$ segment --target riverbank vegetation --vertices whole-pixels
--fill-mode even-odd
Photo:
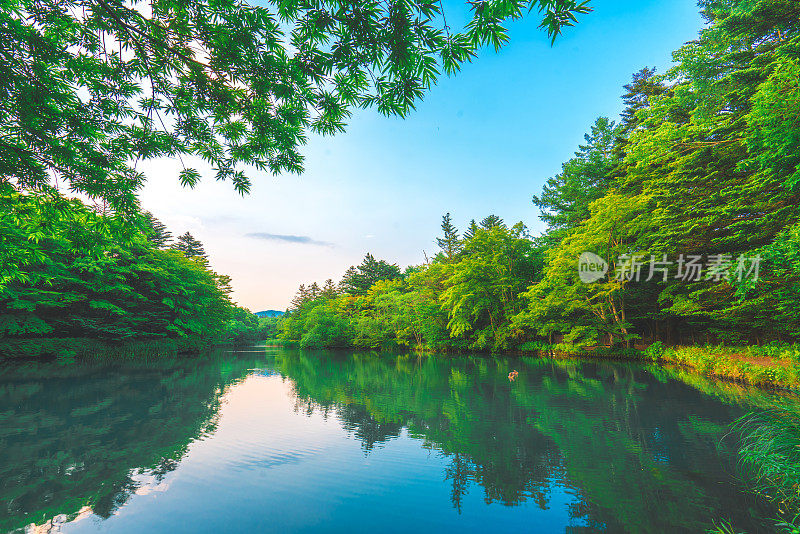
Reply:
[[[283,341],[303,346],[372,348],[402,346],[426,350],[540,350],[578,352],[598,347],[639,348],[658,342],[668,347],[728,345],[735,348],[700,352],[684,349],[662,351],[658,356],[733,378],[752,375],[747,366],[774,360],[775,365],[756,381],[797,383],[797,357],[774,358],[767,348],[756,357],[729,357],[751,345],[781,346],[798,341],[800,331],[800,227],[797,220],[800,201],[800,127],[795,119],[800,113],[800,6],[780,0],[721,2],[703,0],[699,5],[708,24],[698,38],[674,52],[675,66],[663,75],[645,67],[625,87],[624,110],[618,122],[602,117],[595,122],[576,153],[533,199],[548,227],[544,234],[533,238],[522,223],[510,225],[493,214],[459,232],[448,215],[444,216],[437,254],[423,264],[403,270],[369,256],[349,273],[360,276],[358,288],[348,283],[302,286],[280,330]],[[581,280],[577,260],[587,251],[602,259],[609,274],[591,284]]]
[[[243,330],[242,323],[259,319],[248,311],[234,306],[230,299],[229,278],[212,271],[202,244],[187,232],[174,241],[164,226],[150,214],[128,218],[118,213],[94,209],[75,199],[70,199],[53,191],[21,193],[0,182],[0,260],[4,267],[0,284],[0,353],[6,356],[28,356],[51,355],[67,362],[78,354],[100,353],[119,358],[134,353],[138,356],[198,349],[211,343],[239,337]]]
[[[800,420],[795,406],[780,405],[769,410],[750,413],[737,422],[735,429],[743,435],[743,445],[739,452],[742,461],[753,473],[757,482],[757,489],[777,503],[785,521],[780,524],[787,532],[800,533]]]
[[[504,23],[531,15],[553,40],[590,10],[585,1],[549,0],[498,4],[489,9],[467,1],[462,7],[463,26],[448,26],[442,4],[425,0],[402,4],[345,6],[325,0],[314,5],[290,0],[259,6],[239,0],[226,2],[186,1],[180,7],[156,0],[143,10],[136,2],[13,0],[0,7],[3,28],[0,111],[0,356],[51,354],[67,361],[80,351],[120,356],[127,352],[121,345],[134,339],[155,351],[173,352],[217,341],[244,341],[274,335],[275,321],[262,321],[231,304],[228,278],[211,270],[201,243],[187,232],[173,242],[165,227],[140,207],[138,195],[147,178],[136,166],[147,160],[172,157],[182,164],[176,179],[191,188],[202,178],[199,169],[185,166],[183,156],[205,162],[218,180],[228,181],[243,195],[251,190],[248,172],[299,173],[303,168],[301,149],[310,133],[332,135],[343,131],[353,109],[373,107],[385,115],[407,116],[442,74],[452,75],[490,44],[497,52],[509,39]]]

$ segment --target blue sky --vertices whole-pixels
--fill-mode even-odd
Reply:
[[[178,163],[171,161],[151,162],[144,170],[150,178],[142,193],[142,203],[177,234],[189,230],[205,244],[214,269],[233,277],[234,299],[254,311],[285,308],[300,283],[340,278],[347,267],[360,261],[367,252],[403,266],[423,262],[423,251],[433,254],[442,214],[449,211],[459,227],[494,212],[510,223],[523,221],[535,234],[543,230],[531,198],[572,154],[597,116],[617,117],[622,108],[620,97],[632,74],[645,66],[656,66],[661,73],[671,66],[671,53],[684,42],[695,38],[702,24],[695,0],[592,0],[593,11],[551,45],[533,16],[510,24],[511,43],[498,53],[486,49],[455,77],[443,79],[407,119],[385,118],[372,109],[356,112],[345,134],[325,138],[313,137],[304,149],[306,172],[300,176],[255,175],[252,194],[240,198],[229,184],[214,182],[211,170],[197,165],[206,178],[194,191],[177,186]],[[456,26],[464,11],[461,2],[444,2],[449,25]]]

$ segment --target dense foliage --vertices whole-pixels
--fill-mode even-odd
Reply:
[[[798,223],[800,192],[800,3],[788,0],[700,1],[700,7],[708,24],[699,37],[674,53],[675,66],[663,76],[643,68],[624,89],[625,109],[619,122],[599,118],[576,153],[533,199],[549,228],[541,238],[530,240],[521,225],[508,228],[493,216],[469,227],[460,239],[448,213],[443,222],[443,235],[437,241],[443,252],[422,266],[409,268],[402,280],[380,281],[366,291],[342,287],[341,294],[310,295],[296,303],[284,326],[283,339],[305,345],[349,345],[373,347],[397,344],[432,349],[479,349],[534,348],[552,344],[565,347],[628,346],[640,340],[677,344],[797,341],[800,336],[800,230]],[[587,251],[606,261],[608,276],[588,284],[579,277],[578,260]],[[687,276],[694,255],[707,260],[694,278]]]
[[[248,343],[269,340],[275,338],[278,332],[278,323],[281,317],[259,317],[248,310],[240,307],[235,307],[231,316],[225,327],[225,340],[237,343]]]
[[[251,186],[243,168],[274,173],[302,171],[301,148],[310,132],[327,135],[342,131],[354,108],[374,107],[383,114],[406,116],[441,74],[454,74],[484,46],[500,49],[509,39],[505,23],[533,12],[552,39],[590,10],[585,0],[531,0],[459,5],[467,16],[463,29],[448,27],[442,2],[423,0],[389,3],[280,0],[255,6],[245,1],[171,0],[13,0],[0,4],[0,261],[0,352],[14,352],[13,347],[53,347],[45,352],[75,352],[30,340],[49,338],[74,340],[62,346],[85,347],[88,340],[98,340],[98,346],[133,338],[196,339],[250,341],[274,336],[277,320],[262,320],[229,302],[229,279],[210,270],[203,245],[188,232],[177,237],[138,204],[137,193],[146,178],[136,166],[143,160],[166,157],[181,161],[180,183],[194,187],[201,175],[185,164],[184,155],[213,167],[217,180],[228,180],[244,195]],[[373,261],[347,278],[344,286],[363,295],[375,281],[400,277],[396,267]],[[97,210],[58,192],[59,188],[101,206]]]
[[[509,2],[467,2],[468,21],[462,30],[448,27],[440,1],[414,0],[392,3],[279,0],[261,6],[241,0],[216,1],[200,0],[11,0],[0,4],[0,178],[24,188],[39,187],[57,177],[76,191],[109,201],[116,209],[135,206],[135,192],[145,178],[135,164],[147,158],[195,156],[211,164],[218,180],[229,180],[243,194],[251,187],[243,167],[276,173],[301,171],[303,159],[298,149],[309,133],[332,134],[342,131],[354,107],[374,107],[384,114],[406,115],[443,72],[453,74],[485,44],[498,49],[509,40],[505,22],[538,10],[542,26],[554,38],[590,8],[577,0],[525,0]],[[179,180],[190,187],[201,178],[196,168],[184,167]]]
[[[316,284],[301,287],[290,311],[281,323],[281,337],[285,341],[298,343],[303,346],[353,346],[371,348],[402,346],[443,350],[450,348],[505,349],[517,334],[510,319],[525,308],[520,293],[535,281],[539,256],[522,223],[509,228],[497,217],[489,216],[471,230],[471,237],[456,239],[448,217],[443,224],[445,235],[440,241],[443,251],[427,264],[409,269],[401,275],[399,268],[368,255],[359,266],[350,268],[338,288],[329,280],[321,290]]]
[[[91,338],[116,341],[138,338],[216,338],[222,333],[231,314],[228,279],[213,272],[202,256],[191,257],[177,250],[154,246],[151,236],[155,230],[147,224],[153,217],[144,217],[137,226],[118,216],[93,210],[78,200],[68,199],[53,192],[22,194],[4,184],[0,190],[0,296],[0,336],[5,340],[37,338]]]
[[[782,513],[789,521],[783,525],[787,531],[794,533],[800,530],[800,442],[800,423],[796,406],[787,403],[768,410],[752,412],[739,420],[735,426],[737,431],[743,433],[743,445],[739,452],[743,463],[751,469],[756,476],[758,489],[771,497],[780,507]]]
[[[647,69],[635,77],[625,97],[630,107],[620,128],[601,119],[587,138],[588,142],[540,198],[553,242],[542,281],[528,292],[529,310],[520,322],[542,335],[559,334],[572,343],[624,342],[641,336],[673,342],[758,342],[771,339],[796,339],[800,333],[797,226],[799,197],[800,130],[796,121],[800,91],[800,6],[795,2],[776,0],[726,2],[704,1],[699,4],[710,25],[674,54],[676,66],[662,77]],[[677,280],[679,265],[640,282],[613,277],[592,286],[579,282],[575,261],[584,250],[604,256],[614,273],[619,258],[636,255],[646,264],[682,254],[722,258],[720,271],[705,270],[697,282]],[[733,276],[739,256],[763,259],[759,279]]]

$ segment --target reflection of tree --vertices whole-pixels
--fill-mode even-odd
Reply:
[[[453,456],[450,464],[446,470],[446,480],[452,481],[451,497],[451,501],[460,514],[461,513],[463,496],[467,494],[467,488],[470,481],[470,477],[472,473],[471,463],[460,454],[456,453]]]
[[[370,416],[366,408],[352,404],[344,406],[338,411],[338,415],[342,422],[345,429],[353,433],[356,438],[361,442],[365,451],[370,451],[377,445],[384,443],[390,439],[398,436],[403,426],[398,423],[383,423],[376,420]]]
[[[511,506],[532,499],[544,506],[552,483],[553,461],[557,454],[552,442],[525,421],[526,414],[514,408],[506,374],[487,368],[487,361],[479,358],[459,360],[458,364],[443,359],[402,357],[388,361],[380,357],[358,355],[347,359],[333,358],[320,352],[321,357],[303,355],[279,357],[276,362],[279,369],[293,380],[295,391],[303,411],[315,406],[325,412],[334,407],[338,418],[356,435],[370,436],[370,440],[362,443],[367,450],[376,442],[396,436],[401,428],[406,427],[410,435],[419,438],[460,464],[451,466],[454,504],[457,508],[467,486],[465,480],[482,485],[486,502],[498,501]]]
[[[719,441],[739,412],[677,382],[652,375],[635,366],[490,359],[475,358],[407,357],[286,353],[276,359],[276,367],[292,380],[298,401],[307,409],[321,408],[336,415],[367,449],[408,429],[409,435],[450,457],[444,478],[450,484],[452,505],[460,511],[471,484],[482,486],[485,501],[514,505],[533,500],[541,509],[548,506],[555,483],[571,487],[580,499],[570,507],[570,516],[582,519],[586,529],[624,532],[701,531],[722,517],[749,531],[760,528],[753,518],[770,513],[739,489],[734,478],[735,458]],[[506,377],[511,367],[521,371],[518,380],[511,384]]]
[[[0,532],[16,529],[32,522],[41,523],[59,514],[74,514],[86,505],[100,517],[108,517],[124,504],[141,483],[134,478],[137,471],[156,483],[175,468],[192,440],[214,428],[220,397],[227,383],[243,375],[253,366],[253,361],[218,355],[202,359],[169,359],[142,364],[53,366],[38,364],[27,367],[18,365],[4,370],[0,378],[0,500]]]

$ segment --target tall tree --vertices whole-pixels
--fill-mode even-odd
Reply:
[[[345,292],[355,295],[364,295],[370,288],[374,284],[379,281],[386,280],[393,280],[401,278],[402,274],[400,268],[395,264],[390,264],[383,260],[376,260],[372,254],[368,253],[360,265],[350,267],[345,274],[340,284],[341,289]]]
[[[664,94],[666,89],[660,77],[656,76],[656,68],[645,67],[633,75],[631,83],[624,85],[625,93],[622,97],[625,107],[621,115],[621,133],[625,135],[629,134],[640,123],[635,114],[649,106],[651,98]]]
[[[332,279],[327,279],[324,284],[320,291],[320,297],[329,299],[338,296],[338,291],[336,285]]]
[[[143,214],[143,218],[145,227],[145,231],[149,242],[156,248],[168,248],[172,239],[172,234],[161,221],[156,218],[151,212],[145,211]]]
[[[552,339],[553,334],[560,336],[565,342],[574,346],[595,345],[601,343],[616,344],[629,343],[632,338],[630,319],[627,313],[625,291],[628,281],[626,277],[617,277],[618,258],[632,249],[636,251],[636,239],[648,224],[647,199],[640,197],[631,198],[610,193],[590,205],[591,216],[555,245],[548,249],[544,277],[523,295],[529,302],[529,308],[515,317],[515,324],[524,329]],[[578,278],[578,258],[585,252],[592,252],[607,260],[608,273],[595,283],[585,283]]]
[[[475,220],[476,219],[472,219],[469,224],[464,234],[464,240],[468,240],[472,239],[475,235],[479,227]]]
[[[459,238],[457,229],[452,223],[450,213],[448,213],[443,216],[441,227],[442,231],[442,237],[436,239],[437,244],[448,259],[453,259],[462,248],[462,244]]]
[[[468,347],[476,349],[505,349],[513,333],[510,327],[510,317],[522,310],[522,304],[519,294],[535,281],[537,267],[533,243],[527,237],[527,230],[521,222],[509,229],[504,225],[496,225],[478,230],[473,238],[465,242],[465,252],[456,263],[447,264],[445,272],[446,276],[441,293],[440,300],[448,315],[449,321],[447,325],[451,337],[468,340]]]
[[[498,227],[501,228],[505,228],[505,224],[503,220],[498,215],[491,214],[486,217],[480,222],[480,227],[487,230]]]
[[[226,279],[208,269],[207,263],[192,261],[175,251],[155,249],[142,229],[122,218],[97,212],[79,201],[48,193],[22,195],[6,184],[0,184],[0,329],[1,338],[30,337],[125,339],[162,337],[181,338],[200,336],[209,341],[221,332],[228,318],[230,303]]]
[[[301,284],[299,287],[297,292],[291,302],[290,311],[298,311],[302,308],[304,304],[310,300],[310,296],[309,291],[305,285],[306,284]]]
[[[589,133],[584,136],[585,144],[581,145],[573,158],[562,165],[562,172],[547,181],[540,195],[534,195],[533,203],[542,210],[540,218],[549,225],[546,241],[551,244],[559,241],[572,229],[589,217],[589,206],[607,191],[612,178],[611,173],[619,161],[614,149],[618,136],[619,129],[614,122],[604,116],[596,120]]]
[[[309,285],[308,291],[311,299],[315,299],[320,296],[321,289],[320,288],[317,282],[313,282],[310,287]]]
[[[172,248],[181,252],[188,258],[197,258],[207,260],[208,258],[201,242],[193,237],[191,233],[187,231],[186,233],[178,237]]]

